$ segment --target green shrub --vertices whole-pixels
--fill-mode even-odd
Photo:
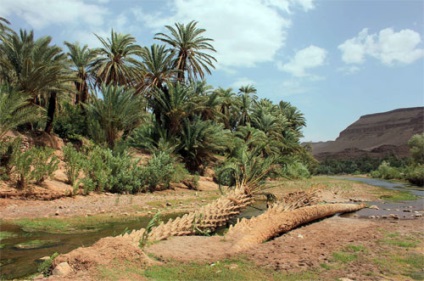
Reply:
[[[59,162],[59,159],[53,154],[54,150],[49,148],[35,148],[31,151],[34,155],[32,166],[33,166],[32,174],[32,178],[34,179],[37,184],[41,184],[44,180],[52,176],[53,172],[57,170]]]
[[[68,183],[72,185],[76,184],[80,171],[86,166],[87,161],[85,155],[79,152],[74,148],[72,144],[68,143],[63,149],[64,158],[65,166],[65,173],[68,179]]]
[[[422,165],[408,166],[406,169],[405,175],[405,179],[409,181],[412,184],[419,186],[424,186],[424,164],[420,164]]]
[[[104,191],[108,185],[108,182],[111,175],[111,170],[110,163],[113,156],[110,149],[101,148],[100,146],[95,146],[88,154],[88,160],[86,168],[86,178],[83,179],[85,195],[86,194],[91,191]]]
[[[108,191],[112,192],[123,193],[134,193],[142,191],[142,182],[143,174],[142,167],[139,166],[139,162],[131,158],[131,156],[126,152],[124,152],[111,158],[110,163],[111,173],[111,177],[110,177],[106,187]]]
[[[299,179],[310,178],[310,174],[309,171],[305,165],[300,162],[296,161],[294,161],[294,162],[286,164],[282,172],[283,176],[293,179]]]
[[[62,111],[57,117],[55,121],[54,128],[55,133],[59,135],[62,139],[75,139],[75,137],[79,135],[83,136],[87,136],[87,124],[86,117],[83,110],[80,106],[75,106],[66,102],[63,106]]]
[[[379,166],[377,170],[370,173],[371,176],[375,178],[390,179],[398,179],[402,178],[402,175],[399,168],[397,168],[391,167],[389,162],[383,161]]]
[[[12,172],[13,164],[13,156],[19,151],[21,143],[21,139],[17,138],[13,140],[4,138],[0,142],[0,180],[6,180],[10,179],[10,176]]]
[[[153,191],[158,188],[168,188],[170,183],[174,176],[174,165],[175,163],[173,158],[167,153],[163,152],[159,152],[152,157],[144,168],[142,173],[143,175],[143,181],[144,185],[151,191]]]
[[[17,187],[23,190],[32,179],[38,184],[42,183],[46,178],[50,177],[57,168],[59,161],[56,156],[53,155],[53,150],[48,148],[40,148],[34,147],[22,152],[18,150],[14,153],[12,159],[12,163],[14,170],[18,177],[17,182]]]

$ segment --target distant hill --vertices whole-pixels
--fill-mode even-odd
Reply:
[[[313,155],[319,160],[323,160],[327,158],[342,159],[347,159],[358,158],[363,156],[378,157],[383,157],[388,154],[393,154],[399,157],[405,157],[409,155],[409,149],[407,145],[408,140],[415,134],[419,134],[424,132],[424,107],[416,107],[412,108],[403,108],[381,113],[370,114],[362,116],[355,122],[342,131],[337,139],[334,141],[310,143]]]

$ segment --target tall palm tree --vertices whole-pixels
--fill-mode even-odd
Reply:
[[[76,78],[74,83],[77,91],[76,99],[75,100],[75,104],[86,103],[88,99],[89,95],[89,88],[94,85],[94,80],[91,74],[91,64],[97,56],[97,51],[95,50],[89,49],[87,45],[81,47],[78,42],[74,43],[64,42],[64,43],[68,48],[68,52],[67,54],[70,59],[72,63],[72,69],[74,70]]]
[[[136,78],[136,71],[140,64],[139,58],[141,58],[143,51],[142,47],[136,44],[136,39],[129,34],[123,34],[115,32],[112,29],[110,38],[105,39],[95,34],[102,44],[104,46],[97,50],[99,55],[92,63],[92,70],[97,80],[96,85],[100,87],[101,84],[109,84],[125,86],[135,84],[134,82]]]
[[[253,104],[257,99],[256,92],[257,91],[255,87],[251,85],[246,85],[248,86],[244,86],[240,87],[239,92],[240,108],[238,121],[238,125],[240,126],[244,126],[250,123],[251,118],[250,115]]]
[[[170,35],[162,33],[157,33],[154,38],[170,45],[171,51],[173,55],[173,59],[172,64],[173,68],[178,70],[178,80],[183,83],[187,77],[190,80],[195,80],[198,76],[203,79],[206,73],[211,74],[210,68],[215,68],[213,63],[217,60],[207,52],[217,52],[211,44],[212,39],[203,37],[202,34],[206,31],[205,29],[197,28],[197,21],[192,21],[186,25],[179,23],[175,23],[175,28],[168,25],[164,27],[170,32]]]
[[[96,130],[101,130],[104,134],[105,140],[110,148],[114,148],[117,141],[123,134],[125,132],[129,132],[138,126],[144,114],[145,113],[139,109],[143,107],[143,101],[141,96],[135,94],[135,89],[127,89],[122,86],[108,85],[103,85],[101,91],[104,99],[96,98],[90,103],[85,106],[90,120],[94,122],[90,125],[94,125]]]
[[[151,92],[157,88],[165,92],[165,85],[167,82],[171,82],[176,74],[176,70],[171,67],[172,53],[167,50],[165,45],[159,45],[153,44],[150,48],[144,47],[141,55],[142,59],[141,70],[140,74],[141,74],[137,87],[138,91],[144,91],[147,97],[151,97]]]

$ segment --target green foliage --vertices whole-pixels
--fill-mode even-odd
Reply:
[[[170,183],[173,178],[174,172],[174,159],[168,154],[164,152],[159,152],[152,157],[142,171],[143,185],[147,187],[150,191],[154,191],[159,187],[168,188]]]
[[[148,241],[148,237],[154,227],[158,226],[161,222],[161,216],[160,212],[157,212],[149,222],[139,242],[139,247],[142,248],[146,245]]]
[[[412,184],[419,186],[424,186],[424,164],[419,164],[415,165],[412,165],[408,166],[405,170],[405,176],[404,174],[405,179],[409,181]]]
[[[34,148],[32,152],[34,155],[32,166],[33,166],[32,177],[37,184],[41,184],[44,180],[52,176],[53,172],[57,170],[59,162],[59,159],[53,154],[54,150],[49,148]]]
[[[63,151],[65,166],[65,174],[67,175],[68,183],[73,186],[77,186],[77,180],[81,170],[87,165],[87,160],[84,155],[76,150],[71,143],[68,143],[64,148],[63,146]]]
[[[410,153],[415,164],[424,164],[424,133],[421,134],[417,134],[411,137],[412,138],[408,141],[408,145],[410,149]]]
[[[69,103],[65,103],[62,108],[60,113],[57,117],[54,125],[54,129],[55,133],[59,135],[61,138],[71,140],[75,139],[77,135],[84,136],[88,136],[87,125],[86,117],[83,110],[80,106],[74,106]]]
[[[50,177],[57,168],[59,161],[57,157],[53,155],[53,150],[48,148],[42,148],[34,147],[22,152],[18,150],[13,154],[12,160],[13,170],[18,176],[17,187],[22,189],[26,188],[28,183],[33,179],[38,184],[42,183],[46,178]]]
[[[41,115],[42,111],[41,109],[32,105],[28,101],[28,97],[22,93],[12,91],[5,88],[7,87],[0,87],[0,141],[6,133],[6,132],[10,130],[15,129],[20,125],[43,119]]]
[[[19,151],[21,143],[21,139],[20,138],[16,138],[12,140],[8,138],[4,138],[0,143],[0,180],[5,180],[9,179],[12,172],[13,166],[13,156]]]
[[[399,169],[392,167],[389,162],[383,161],[380,165],[376,171],[371,172],[371,176],[375,178],[390,179],[397,179],[401,178],[401,173],[399,170]]]
[[[298,160],[294,160],[289,162],[283,166],[282,173],[281,171],[282,176],[292,179],[299,179],[310,178],[310,173],[306,166]]]
[[[124,133],[127,134],[139,125],[144,114],[143,111],[144,105],[140,95],[136,95],[134,90],[116,86],[110,85],[109,86],[103,85],[101,91],[103,98],[95,98],[91,103],[86,106],[87,114],[89,121],[89,131],[94,138],[100,143],[106,142],[111,149],[113,149],[116,143]],[[96,133],[101,131],[101,134]]]
[[[107,190],[107,185],[111,175],[111,171],[110,162],[113,156],[111,150],[102,148],[99,146],[95,146],[88,154],[87,159],[90,159],[87,163],[86,171],[86,176],[83,180],[84,188],[84,193],[87,194],[91,191],[102,191]]]
[[[52,254],[49,259],[45,260],[44,262],[39,265],[37,269],[39,273],[41,273],[46,277],[51,275],[52,273],[52,264],[54,260],[54,259],[60,254],[56,252]]]

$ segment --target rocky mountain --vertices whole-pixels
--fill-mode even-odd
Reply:
[[[408,156],[409,150],[407,143],[412,136],[424,132],[424,107],[416,107],[412,108],[403,108],[381,113],[372,114],[361,116],[357,121],[350,125],[340,133],[339,137],[334,141],[310,143],[313,155],[320,161],[327,158],[344,159],[358,158],[363,156],[378,157],[383,157],[388,154],[393,154],[399,157],[404,157]]]

